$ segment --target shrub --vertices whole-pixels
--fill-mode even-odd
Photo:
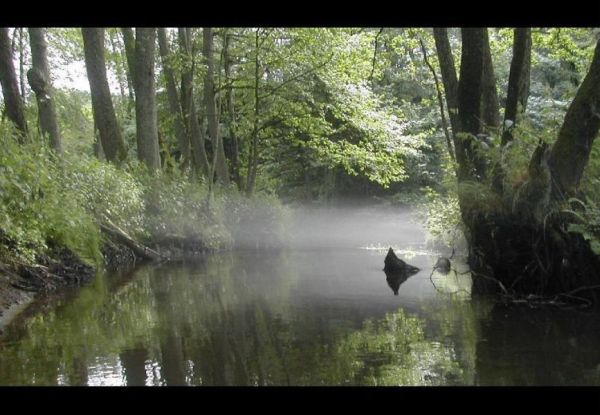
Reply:
[[[49,253],[51,247],[66,247],[88,264],[98,264],[100,257],[100,236],[92,216],[78,202],[77,195],[66,186],[54,155],[43,145],[36,143],[20,145],[5,131],[2,142],[3,150],[0,154],[0,227],[5,240],[3,256],[11,255],[27,263],[34,263],[37,255]],[[7,247],[11,247],[11,252],[7,252]]]

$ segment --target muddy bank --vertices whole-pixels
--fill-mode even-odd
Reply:
[[[0,334],[3,327],[38,295],[63,290],[69,287],[76,287],[86,283],[95,276],[99,270],[82,262],[69,250],[63,248],[44,256],[38,257],[37,264],[32,266],[8,261],[4,263],[0,260]],[[162,260],[177,260],[206,254],[215,251],[206,247],[204,243],[196,238],[173,238],[154,242],[151,247],[159,252]],[[131,267],[149,260],[146,256],[141,255],[129,246],[117,240],[107,238],[102,247],[102,253],[104,260],[103,268],[108,271],[114,271]]]
[[[14,261],[6,263],[0,263],[0,329],[39,293],[45,293],[55,291],[65,287],[81,285],[90,280],[96,273],[96,269],[84,263],[68,250],[63,248],[52,252],[48,255],[38,257],[36,265],[28,265]]]

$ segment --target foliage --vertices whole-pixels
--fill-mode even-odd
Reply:
[[[2,254],[14,256],[19,260],[29,263],[35,263],[37,255],[49,253],[51,248],[66,247],[87,263],[96,264],[100,261],[100,241],[99,230],[95,225],[93,217],[78,202],[78,195],[65,184],[59,164],[55,162],[54,157],[45,146],[37,144],[18,145],[5,130],[2,134],[3,151],[0,155],[0,214],[1,230],[9,242],[2,244],[2,250],[11,247],[11,251]]]
[[[593,201],[588,199],[586,203],[576,198],[572,198],[568,201],[573,208],[563,210],[564,213],[568,213],[572,216],[574,221],[568,224],[567,230],[570,232],[579,234],[587,241],[588,241],[592,250],[596,255],[600,255],[600,208]]]
[[[208,248],[219,248],[231,245],[231,235],[222,222],[221,202],[217,200],[209,206],[207,201],[208,189],[204,184],[195,183],[177,175],[177,172],[170,175],[165,174],[151,175],[142,164],[136,163],[133,168],[144,189],[144,197],[147,202],[144,219],[145,228],[148,234],[148,240],[152,242],[159,242],[167,238],[186,238],[200,241]]]
[[[278,198],[272,195],[259,194],[248,198],[234,191],[220,193],[219,198],[224,222],[230,231],[236,246],[250,248],[281,247],[285,245],[289,236],[288,229],[290,222],[290,211],[282,205]]]
[[[99,222],[107,219],[119,226],[135,234],[142,235],[146,233],[144,220],[145,206],[144,189],[138,179],[131,173],[117,167],[112,164],[102,162],[92,156],[76,155],[67,152],[55,163],[59,178],[66,190],[73,194],[74,202],[91,214]]]
[[[462,223],[458,198],[456,192],[449,192],[445,195],[439,193],[430,188],[425,188],[424,191],[426,199],[425,205],[424,216],[425,226],[431,239],[439,241],[448,246],[453,246],[458,236],[458,232],[462,231]]]

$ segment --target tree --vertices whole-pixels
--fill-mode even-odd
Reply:
[[[31,47],[32,67],[27,74],[29,83],[36,96],[38,106],[41,131],[44,136],[48,135],[51,146],[58,153],[62,152],[61,143],[61,137],[59,129],[54,101],[50,75],[47,58],[47,47],[45,37],[45,32],[43,28],[29,28],[30,43]]]
[[[183,68],[181,76],[181,106],[187,133],[191,145],[192,159],[195,170],[200,171],[202,175],[208,179],[210,175],[210,170],[205,147],[205,142],[202,130],[198,120],[198,116],[194,96],[193,80],[194,74],[194,55],[192,49],[192,32],[190,28],[178,28],[178,38],[180,53],[183,57]]]
[[[502,149],[513,140],[513,132],[520,115],[525,112],[529,92],[531,57],[531,28],[515,28],[513,34],[513,56],[511,64],[507,92],[507,96],[502,133],[501,143]],[[495,170],[492,187],[497,194],[502,195],[503,192],[505,173],[499,160],[494,167]]]
[[[179,155],[179,159],[183,168],[189,163],[190,155],[190,149],[189,140],[186,134],[183,119],[180,100],[173,72],[172,63],[173,56],[171,54],[165,28],[158,28],[158,36],[160,52],[167,89],[170,111],[173,118],[173,124],[178,145]]]
[[[596,45],[592,62],[588,72],[578,90],[576,95],[568,109],[556,142],[553,147],[550,155],[549,164],[552,172],[554,187],[554,198],[560,197],[575,196],[584,170],[588,162],[593,142],[597,135],[600,128],[600,39]]]
[[[122,28],[121,30],[123,37],[123,42],[125,47],[125,51],[128,69],[130,70],[127,72],[128,76],[129,87],[130,91],[134,91],[134,87],[135,83],[134,79],[135,71],[135,36],[133,32],[132,28]]]
[[[14,67],[8,28],[0,28],[0,83],[2,88],[6,112],[9,118],[20,132],[19,139],[22,143],[27,136],[27,127],[22,100],[19,91],[18,83]]]
[[[446,28],[434,28],[433,31],[438,58],[440,62],[440,66],[445,93],[448,111],[451,124],[454,135],[461,130],[460,119],[458,113],[458,82],[454,62]]]
[[[107,161],[117,163],[122,162],[126,157],[126,150],[122,135],[117,122],[106,73],[104,53],[104,28],[82,28],[86,69],[90,86],[94,121],[99,132],[100,140]]]
[[[260,29],[256,29],[255,34],[255,40],[254,44],[255,48],[254,67],[254,86],[253,90],[254,94],[254,108],[253,127],[251,137],[252,138],[249,156],[246,186],[246,193],[249,197],[253,194],[255,186],[258,167],[258,161],[259,157],[258,153],[259,129],[260,97],[259,91],[260,79],[260,65],[259,54],[261,45],[260,36]]]
[[[243,182],[240,171],[240,164],[239,143],[237,135],[236,114],[234,100],[234,94],[232,74],[233,59],[230,55],[230,48],[232,41],[232,37],[230,33],[225,32],[224,37],[223,55],[224,65],[224,74],[226,86],[226,108],[227,108],[225,121],[226,121],[229,133],[229,138],[231,141],[231,153],[230,158],[232,165],[232,173],[239,190],[243,191]]]
[[[471,179],[481,180],[484,176],[485,162],[477,151],[478,137],[481,131],[481,123],[480,119],[482,103],[484,64],[484,29],[478,28],[464,28],[460,31],[462,35],[462,50],[459,82],[458,87],[458,104],[461,127],[461,136],[457,141],[460,145],[456,147],[457,157],[459,164],[458,177],[460,181]],[[460,152],[461,157],[457,156]]]
[[[448,128],[446,117],[444,109],[443,98],[442,92],[437,74],[434,67],[429,61],[427,55],[427,51],[423,39],[419,39],[424,60],[426,64],[430,70],[434,79],[436,90],[436,94],[438,102],[440,109],[440,113],[442,121],[442,126],[446,139],[446,143],[449,155],[451,160],[455,161],[454,150],[452,144],[452,142]]]
[[[206,63],[207,69],[204,81],[204,101],[208,126],[209,135],[212,141],[213,147],[213,160],[210,178],[212,182],[213,172],[216,172],[218,181],[225,186],[228,186],[230,182],[228,168],[224,150],[223,141],[220,136],[219,125],[215,93],[214,76],[214,68],[213,37],[212,28],[203,28],[203,55]]]
[[[529,93],[531,58],[531,28],[514,28],[513,53],[510,70],[509,79],[502,137],[502,146],[513,140],[513,129],[517,122],[520,114],[524,113],[526,106]]]
[[[159,149],[157,123],[157,112],[155,100],[154,58],[156,34],[156,28],[136,28],[135,49],[135,69],[133,75],[136,103],[136,127],[137,149],[139,160],[144,162],[151,171],[155,171],[161,168]]]
[[[486,28],[482,30],[483,38],[483,60],[482,96],[481,119],[483,126],[482,131],[488,134],[492,131],[497,130],[500,125],[499,104],[492,57],[490,47],[488,29]]]

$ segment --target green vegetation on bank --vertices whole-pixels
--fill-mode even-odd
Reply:
[[[59,158],[42,143],[19,144],[5,131],[2,138],[3,150],[0,154],[0,217],[1,227],[0,260],[10,262],[14,260],[33,266],[40,255],[50,255],[63,247],[68,248],[87,264],[97,266],[102,263],[102,245],[107,237],[100,232],[99,224],[105,221],[113,223],[144,244],[159,244],[167,238],[197,240],[204,249],[214,250],[230,248],[234,240],[243,238],[248,224],[258,221],[262,227],[262,234],[257,236],[274,244],[280,243],[285,237],[286,210],[275,198],[258,194],[251,198],[243,197],[234,190],[221,190],[214,193],[209,200],[207,186],[201,182],[190,181],[179,173],[151,175],[143,165],[134,161],[120,168],[89,155],[64,152]]]
[[[0,78],[3,94],[0,139],[4,148],[0,167],[2,256],[31,264],[39,255],[67,248],[88,264],[100,263],[106,223],[149,247],[171,248],[183,245],[200,249],[279,246],[283,240],[287,213],[282,204],[334,204],[356,199],[403,204],[425,204],[421,211],[432,235],[451,245],[459,229],[469,241],[471,255],[511,276],[526,270],[535,279],[558,281],[565,274],[591,275],[597,264],[575,269],[579,256],[600,252],[600,214],[598,116],[592,109],[600,106],[600,30],[588,28],[181,28],[0,28]],[[85,68],[90,91],[76,90],[67,81],[70,66]],[[523,236],[505,246],[497,237],[514,234]],[[552,249],[560,250],[565,258],[544,254]],[[516,269],[501,268],[512,260]]]

